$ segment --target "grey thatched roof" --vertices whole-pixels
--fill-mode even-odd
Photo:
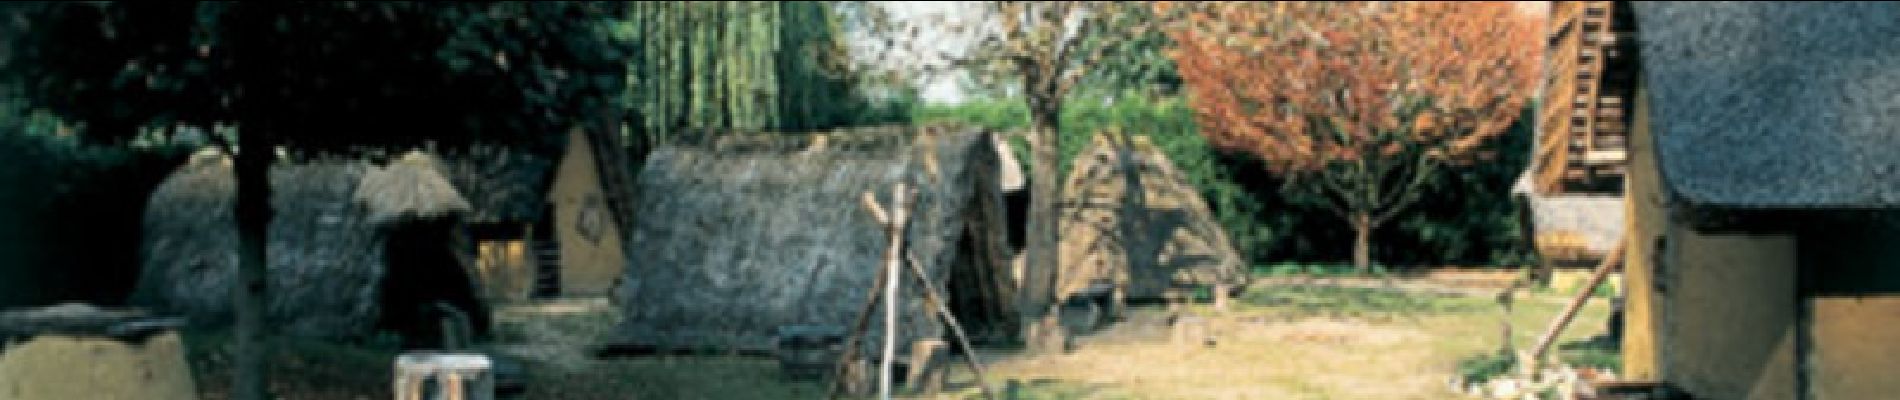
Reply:
[[[1735,208],[1859,208],[1900,206],[1900,103],[1900,20],[1900,2],[1635,2],[1641,60],[1663,179],[1674,193],[1691,204]]]
[[[964,212],[985,185],[974,179],[979,168],[993,168],[994,159],[988,133],[976,130],[951,130],[920,136],[911,128],[882,128],[819,135],[747,136],[725,135],[709,143],[668,145],[652,151],[639,175],[634,228],[628,234],[628,270],[615,296],[626,317],[617,332],[623,342],[665,346],[770,347],[773,332],[783,325],[848,325],[865,301],[888,241],[859,200],[864,191],[875,191],[886,202],[891,184],[904,180],[920,187],[907,241],[921,264],[941,285],[952,267],[962,263],[957,244],[964,231]],[[912,287],[904,289],[904,334],[908,337],[935,337],[941,329]]]
[[[364,174],[355,191],[355,199],[367,207],[371,223],[380,225],[408,219],[428,219],[456,215],[470,210],[470,204],[442,174],[441,164],[434,156],[418,151],[412,151],[383,167],[375,168]]]
[[[1583,240],[1584,250],[1594,253],[1606,253],[1612,250],[1623,237],[1625,229],[1625,211],[1624,197],[1620,195],[1565,194],[1557,195],[1545,195],[1532,193],[1526,195],[1532,218],[1532,227],[1538,236],[1555,235],[1578,237]]]
[[[369,224],[365,207],[352,200],[364,174],[372,167],[363,161],[326,160],[273,165],[270,173],[273,216],[267,232],[268,278],[273,292],[267,308],[267,320],[281,333],[312,337],[343,337],[368,333],[376,315],[377,287],[383,275],[383,248],[375,225]],[[232,208],[235,195],[235,181],[229,157],[204,150],[157,187],[148,202],[143,229],[140,278],[132,302],[161,312],[182,314],[196,323],[223,323],[231,317],[230,291],[237,262],[237,238]]]

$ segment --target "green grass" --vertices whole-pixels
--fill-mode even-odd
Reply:
[[[1368,274],[1362,276],[1351,264],[1321,263],[1308,264],[1302,263],[1274,263],[1276,264],[1257,265],[1251,268],[1252,275],[1259,277],[1286,277],[1299,276],[1322,277],[1340,277],[1363,276],[1381,277],[1389,275],[1389,271],[1384,265],[1372,265]]]
[[[1483,353],[1460,359],[1457,364],[1458,375],[1462,382],[1484,382],[1496,377],[1513,373],[1517,367],[1517,357],[1512,354],[1500,351]]]
[[[390,340],[376,340],[361,344],[344,344],[305,339],[280,337],[269,343],[272,353],[269,359],[271,387],[274,392],[287,398],[320,399],[386,398],[392,395],[390,391],[394,358],[399,351]],[[231,383],[234,337],[228,330],[195,329],[184,332],[187,354],[197,386],[206,399],[224,398]]]
[[[1490,299],[1466,296],[1422,294],[1372,288],[1357,288],[1318,286],[1280,286],[1250,290],[1239,297],[1238,302],[1243,307],[1275,311],[1290,317],[1334,316],[1339,317],[1386,317],[1484,312],[1498,309]]]

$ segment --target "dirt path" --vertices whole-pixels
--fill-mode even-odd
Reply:
[[[1132,309],[1128,320],[1078,340],[1078,351],[1066,355],[1031,357],[998,352],[985,355],[997,382],[1013,380],[1019,398],[1104,399],[1442,399],[1463,397],[1451,387],[1459,358],[1496,349],[1505,317],[1489,296],[1436,295],[1363,288],[1289,288],[1281,286],[1258,286],[1242,298],[1235,310],[1219,316],[1202,307],[1187,310],[1207,315],[1219,340],[1214,347],[1173,345],[1165,308]],[[1557,310],[1563,296],[1541,293],[1523,301],[1511,317],[1515,342],[1524,347]],[[1592,303],[1565,337],[1569,342],[1600,333],[1606,308],[1601,300]],[[973,389],[943,397],[968,398]],[[966,374],[953,374],[953,381],[970,379]]]

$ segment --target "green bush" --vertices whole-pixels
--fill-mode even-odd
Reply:
[[[0,306],[38,304],[64,300],[80,300],[103,304],[120,304],[136,279],[141,225],[148,195],[184,158],[181,149],[85,145],[68,136],[55,136],[46,131],[22,127],[22,121],[0,118],[0,160],[5,160],[6,168],[0,168],[0,222],[0,268]]]
[[[1485,382],[1497,377],[1511,373],[1516,367],[1517,359],[1513,354],[1503,351],[1481,354],[1461,359],[1458,363],[1457,369],[1461,381],[1469,383]]]

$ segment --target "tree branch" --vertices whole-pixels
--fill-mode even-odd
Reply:
[[[1422,155],[1419,156],[1420,163],[1412,169],[1412,177],[1398,192],[1394,192],[1396,197],[1386,202],[1386,209],[1373,219],[1376,226],[1383,224],[1414,203],[1420,198],[1423,190],[1424,183],[1428,181],[1437,163],[1433,157]]]

